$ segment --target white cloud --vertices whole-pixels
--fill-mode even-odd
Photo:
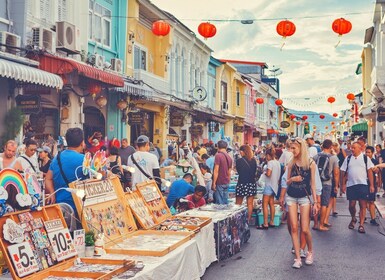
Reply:
[[[360,63],[365,30],[372,25],[374,3],[358,0],[326,0],[317,2],[313,1],[265,0],[252,1],[246,0],[217,0],[205,1],[201,0],[189,1],[165,0],[153,0],[152,2],[162,9],[169,11],[196,33],[197,27],[202,19],[220,19],[225,21],[219,22],[213,22],[217,27],[217,35],[205,42],[214,50],[213,57],[220,58],[266,62],[269,66],[276,65],[282,69],[283,74],[279,76],[281,84],[281,94],[282,98],[303,97],[309,97],[314,100],[319,96],[336,96],[337,100],[332,106],[324,100],[307,109],[329,113],[349,107],[345,96],[349,92],[359,93],[362,89],[361,76],[355,76],[356,65]],[[286,38],[284,49],[279,50],[283,41],[276,32],[276,26],[280,19],[287,18],[296,24],[296,33],[291,37]],[[333,21],[341,16],[352,22],[352,32],[341,37],[341,44],[335,48],[339,39],[337,34],[333,32],[331,26]],[[235,19],[256,19],[252,25],[244,25],[239,22],[229,21]],[[293,104],[293,109],[304,109]]]

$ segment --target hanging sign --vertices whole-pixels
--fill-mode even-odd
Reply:
[[[144,124],[144,114],[141,112],[137,112],[139,113],[129,113],[129,119],[128,123],[131,125],[140,125]]]
[[[384,122],[385,120],[385,108],[383,107],[379,107],[377,111],[377,121],[382,122]]]
[[[280,124],[281,128],[286,128],[290,127],[290,123],[286,121],[282,121]]]
[[[190,133],[193,135],[202,135],[203,133],[203,127],[202,125],[198,125],[196,126],[191,126],[189,129]]]
[[[198,101],[202,101],[206,99],[207,95],[207,92],[205,88],[201,86],[198,86],[193,89],[192,94],[193,98]]]
[[[184,125],[184,118],[182,114],[180,113],[173,113],[171,117],[170,115],[170,126],[175,126],[180,127]]]
[[[17,107],[21,109],[24,114],[36,114],[40,112],[41,111],[41,107],[40,96],[38,95],[19,95],[15,97]]]

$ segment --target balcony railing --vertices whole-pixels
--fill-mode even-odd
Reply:
[[[134,71],[134,75],[135,79],[139,80],[143,80],[144,82],[157,90],[158,90],[165,93],[170,93],[170,87],[169,83],[170,82],[165,79],[144,70],[136,69]]]

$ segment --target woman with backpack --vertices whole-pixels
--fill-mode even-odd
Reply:
[[[275,151],[273,147],[266,149],[265,155],[266,153],[267,167],[264,173],[265,177],[265,187],[263,193],[262,207],[263,211],[263,220],[264,220],[263,224],[257,227],[257,229],[267,229],[270,227],[275,227],[274,223],[275,211],[274,200],[275,196],[278,192],[279,181],[281,173],[281,166],[279,162],[275,156]],[[268,222],[268,210],[268,206],[270,209],[270,222]]]
[[[283,205],[283,198],[286,193],[286,202],[288,206],[289,217],[289,221],[291,229],[291,236],[296,258],[295,259],[292,267],[298,269],[302,266],[302,263],[300,255],[300,248],[298,231],[299,227],[298,224],[300,220],[302,233],[305,235],[308,250],[305,261],[307,265],[313,264],[313,249],[312,238],[310,230],[310,219],[311,205],[314,204],[314,212],[318,213],[319,207],[319,203],[313,203],[317,201],[316,194],[316,173],[317,167],[313,159],[309,159],[307,145],[303,139],[297,137],[292,139],[291,140],[290,148],[293,154],[293,157],[287,168],[287,189],[282,189],[280,201]],[[298,206],[300,211],[300,219],[298,216]]]

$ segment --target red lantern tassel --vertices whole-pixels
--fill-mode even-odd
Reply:
[[[281,37],[283,38],[281,48],[280,46],[280,51],[282,51],[282,50],[285,45],[286,40],[285,42],[286,36]]]
[[[339,45],[340,44],[342,35],[338,35],[339,40],[338,41],[338,42],[335,46],[336,49]]]

